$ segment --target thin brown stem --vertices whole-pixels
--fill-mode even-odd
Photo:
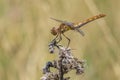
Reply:
[[[59,63],[59,68],[60,66],[59,72],[59,76],[60,76],[59,80],[63,80],[63,75],[64,75],[63,71],[62,62],[63,58],[60,58]]]

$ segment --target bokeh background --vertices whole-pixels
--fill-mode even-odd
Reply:
[[[74,22],[78,22],[90,17],[96,15],[100,13],[103,13],[107,15],[106,17],[95,21],[88,24],[81,28],[85,33],[85,36],[83,37],[74,31],[70,31],[66,32],[66,35],[71,39],[71,43],[70,46],[73,50],[73,55],[80,59],[85,59],[87,64],[85,69],[86,69],[84,74],[79,76],[80,75],[75,75],[75,71],[71,71],[67,76],[71,76],[71,80],[120,80],[120,25],[120,0],[0,0],[0,80],[39,80],[42,75],[42,69],[47,61],[51,61],[55,59],[56,59],[57,53],[52,55],[53,54],[49,54],[48,49],[48,45],[50,41],[55,37],[50,34],[50,29],[55,26],[59,26],[57,25],[61,24],[50,19],[50,17]],[[66,45],[67,41],[68,40],[64,39],[63,40],[62,44]]]

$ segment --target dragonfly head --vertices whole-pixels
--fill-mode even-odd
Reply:
[[[58,31],[54,26],[51,30],[51,34],[53,35],[57,35]]]

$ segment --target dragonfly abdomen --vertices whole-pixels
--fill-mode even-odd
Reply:
[[[106,16],[105,14],[101,14],[94,16],[83,21],[77,24],[76,27],[79,28],[86,24],[95,20]]]

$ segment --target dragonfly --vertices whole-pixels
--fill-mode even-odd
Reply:
[[[63,35],[68,41],[67,48],[69,46],[70,42],[70,40],[64,33],[70,30],[72,30],[76,31],[82,35],[82,36],[86,35],[84,33],[80,28],[88,23],[89,23],[95,20],[102,18],[106,16],[105,14],[99,14],[97,15],[96,15],[87,19],[82,21],[78,23],[68,22],[70,21],[65,21],[53,18],[51,18],[51,19],[60,23],[62,23],[57,27],[53,27],[51,30],[51,34],[55,36],[56,36],[52,41],[52,42],[56,42],[57,45],[62,39],[61,35]],[[58,42],[57,40],[58,38]]]

